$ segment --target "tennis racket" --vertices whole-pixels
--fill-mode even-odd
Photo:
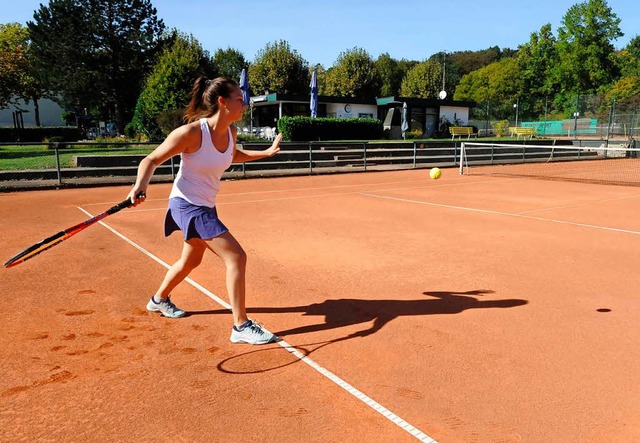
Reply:
[[[104,212],[76,225],[66,229],[40,241],[14,256],[4,263],[4,268],[10,268],[30,259],[75,235],[108,216],[116,213],[123,209],[130,207],[132,203],[130,199],[126,199],[120,203],[110,208]],[[137,197],[144,197],[144,193],[140,193]]]

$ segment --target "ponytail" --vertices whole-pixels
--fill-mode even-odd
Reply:
[[[218,97],[229,98],[234,89],[238,87],[237,83],[231,80],[221,77],[211,80],[201,75],[195,82],[192,89],[190,102],[184,113],[184,119],[189,123],[205,117],[210,117],[218,112]]]

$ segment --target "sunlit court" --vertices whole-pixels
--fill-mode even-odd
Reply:
[[[183,319],[167,319],[144,309],[169,265],[177,260],[182,240],[179,233],[165,239],[161,230],[171,184],[151,185],[146,203],[122,211],[19,266],[1,271],[0,290],[3,295],[0,393],[4,426],[0,432],[1,441],[364,441],[636,441],[640,438],[638,317],[640,222],[640,189],[636,187],[461,174],[449,167],[439,180],[431,180],[427,169],[224,181],[218,202],[220,216],[248,253],[247,300],[249,315],[281,339],[261,347],[229,343],[231,321],[222,262],[212,253],[173,293],[173,299],[190,314]],[[37,240],[107,209],[127,196],[128,186],[0,194],[1,255],[6,259]]]

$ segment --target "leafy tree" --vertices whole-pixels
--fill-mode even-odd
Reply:
[[[640,35],[636,35],[636,36],[632,38],[626,48],[626,49],[630,54],[631,55],[637,59],[640,59]]]
[[[439,92],[442,88],[442,76],[443,72],[442,65],[434,61],[425,61],[418,64],[408,72],[402,83],[400,91],[400,95],[404,97],[431,98],[437,98]]]
[[[361,48],[356,47],[341,53],[331,69],[327,72],[326,85],[326,93],[330,95],[347,97],[368,98],[374,98],[379,93],[381,85],[381,79],[374,61],[367,51]]]
[[[318,86],[318,91],[319,95],[326,95],[326,80],[327,72],[322,64],[317,64],[310,67],[309,70],[309,80],[315,70],[316,73]]]
[[[113,118],[118,129],[122,131],[125,123],[131,116],[145,76],[152,66],[159,48],[164,25],[158,18],[150,0],[50,0],[48,6],[42,5],[34,14],[34,20],[27,23],[32,43],[32,50],[42,70],[47,72],[46,82],[61,95],[63,106],[80,111],[86,108],[99,113],[102,118]]]
[[[522,76],[522,94],[531,107],[531,115],[542,115],[546,108],[547,98],[557,92],[558,86],[553,82],[554,78],[552,72],[559,62],[556,46],[557,42],[552,33],[550,24],[544,24],[539,32],[531,34],[529,42],[520,46],[517,59]]]
[[[454,99],[459,100],[472,100],[479,104],[490,103],[492,115],[499,118],[510,118],[513,113],[513,105],[518,99],[522,91],[522,74],[516,59],[512,58],[504,58],[499,61],[463,76],[455,92]]]
[[[640,76],[640,36],[635,36],[625,48],[618,53],[617,60],[622,76],[634,76],[632,75]]]
[[[400,59],[402,60],[398,60],[398,68],[401,72],[401,76],[404,80],[404,78],[409,71],[419,63],[418,61],[412,60]]]
[[[252,90],[261,93],[265,91],[296,94],[308,94],[310,80],[308,62],[296,51],[291,49],[287,41],[282,40],[278,42],[269,43],[257,54],[256,58],[249,68],[249,76]]]
[[[605,96],[605,103],[610,105],[614,99],[618,102],[622,102],[630,109],[637,109],[640,104],[640,75],[630,75],[621,78],[611,86]]]
[[[445,90],[453,96],[457,86],[463,76],[499,60],[506,57],[512,57],[514,52],[513,50],[507,48],[501,49],[497,46],[486,49],[477,51],[458,51],[447,53],[443,51],[434,54],[427,59],[445,66]]]
[[[182,111],[188,104],[192,87],[196,78],[202,75],[212,77],[214,71],[209,53],[203,49],[198,41],[192,36],[177,34],[173,44],[164,50],[146,81],[137,102],[133,119],[131,123],[136,133],[143,134],[150,139],[158,140],[180,124]]]
[[[31,44],[27,28],[17,23],[0,24],[0,66],[3,66],[0,70],[0,109],[16,98],[20,98],[26,102],[33,101],[35,114],[35,124],[40,127],[39,104],[39,98],[51,98],[41,79],[42,73],[37,69],[31,49]]]
[[[380,89],[379,96],[384,97],[399,95],[400,87],[405,73],[400,67],[398,61],[394,59],[387,53],[383,53],[376,59],[375,64],[377,70],[380,76],[382,84]]]
[[[614,49],[612,41],[624,35],[619,28],[620,20],[607,4],[606,0],[589,0],[571,7],[563,18],[561,26],[558,30],[558,42],[557,46],[559,62],[553,72],[554,80],[561,86],[561,92],[588,93],[594,93],[601,87],[606,85],[617,79],[619,74],[613,58]]]
[[[523,75],[523,89],[536,96],[545,96],[551,94],[554,89],[551,79],[551,69],[558,64],[558,56],[556,50],[556,40],[552,33],[550,24],[546,24],[541,27],[540,32],[531,34],[529,42],[520,46],[518,53],[518,63]]]
[[[243,68],[244,70],[249,65],[244,56],[240,51],[230,48],[224,49],[226,50],[220,49],[216,50],[213,57],[213,64],[216,76],[221,76],[238,82]]]
[[[20,95],[21,87],[21,79],[25,74],[26,69],[24,51],[24,45],[28,37],[19,23],[9,23],[0,25],[0,109],[8,106],[16,96]]]

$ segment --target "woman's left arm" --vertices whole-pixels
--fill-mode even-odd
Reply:
[[[268,149],[260,151],[252,150],[238,150],[234,142],[234,148],[233,163],[239,163],[251,161],[269,157],[276,155],[280,150],[279,146],[282,139],[282,134],[278,134],[272,144]],[[234,140],[235,138],[235,132],[234,134]]]

